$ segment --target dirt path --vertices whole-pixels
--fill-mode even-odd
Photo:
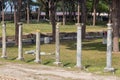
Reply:
[[[120,80],[120,78],[119,78],[115,76],[103,76],[97,75],[90,73],[88,73],[80,71],[69,71],[61,68],[55,67],[51,67],[40,65],[29,65],[23,64],[25,65],[21,64],[14,64],[8,63],[10,64],[2,65],[0,68],[0,80]],[[10,79],[7,79],[8,78]]]

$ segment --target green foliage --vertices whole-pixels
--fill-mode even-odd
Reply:
[[[92,8],[93,0],[87,0],[86,7],[87,5],[87,10],[88,12],[92,12],[93,11]]]
[[[99,12],[108,12],[109,11],[109,7],[107,2],[104,0],[100,0],[98,5],[97,10]]]
[[[109,8],[108,3],[106,0],[99,0],[99,2],[97,6],[97,11],[100,12],[108,12],[108,6]],[[93,10],[92,6],[93,8],[93,0],[87,0],[87,5],[86,3],[87,9],[88,12],[92,12]]]

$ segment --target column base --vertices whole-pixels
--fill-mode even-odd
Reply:
[[[23,56],[22,58],[21,58],[18,57],[17,60],[25,61],[24,60]]]
[[[41,61],[39,60],[34,60],[35,63],[41,63]]]
[[[76,68],[83,70],[84,69],[83,66],[79,66],[75,65],[75,69]]]
[[[7,56],[1,56],[1,58],[7,59]]]
[[[116,70],[113,68],[109,68],[105,67],[104,70],[104,72],[114,72]]]
[[[63,66],[62,62],[54,62],[53,64],[57,66]]]

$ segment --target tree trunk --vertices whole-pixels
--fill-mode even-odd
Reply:
[[[40,8],[39,6],[38,11],[37,22],[41,21],[40,20],[40,18],[41,12]]]
[[[84,39],[85,38],[86,30],[86,0],[82,0],[81,3],[81,22],[83,23],[82,32],[82,38]]]
[[[14,24],[18,23],[15,21],[17,20],[16,17],[16,5],[14,3]]]
[[[55,14],[55,6],[56,8],[55,3],[53,0],[50,0],[50,20],[52,25],[52,29],[53,41],[55,41],[55,33],[56,27]]]
[[[49,9],[49,20],[50,20],[49,23],[51,23],[51,17],[50,19],[51,14],[51,9],[50,11],[51,5],[50,0],[48,0],[49,2],[48,1]]]
[[[63,11],[63,24],[64,26],[66,22],[65,11],[64,0],[62,0],[63,7],[62,5]]]
[[[17,46],[18,42],[18,35],[16,34],[18,30],[17,25],[17,13],[16,9],[17,11],[16,4],[14,4],[14,18],[15,30],[15,43]]]
[[[11,4],[10,6],[10,12],[11,12],[10,16],[11,20],[13,20],[12,17],[13,17],[12,14],[12,10],[13,8]]]
[[[0,23],[1,21],[1,9],[0,11]]]
[[[96,22],[96,0],[93,0],[93,26],[95,26]]]
[[[78,0],[78,8],[77,12],[78,10],[77,15],[78,13],[77,19],[77,23],[80,23],[80,0]]]
[[[49,0],[48,1],[47,3],[46,1],[45,9],[46,15],[46,19],[49,19]]]
[[[120,24],[119,26],[120,18],[120,13],[119,15],[120,9],[119,10],[120,4],[120,0],[113,0],[112,4],[113,3],[112,19],[113,23],[113,51],[115,52],[119,52],[119,30]]]
[[[17,23],[20,22],[21,10],[22,1],[20,0],[18,0],[17,3],[16,7],[18,5],[17,9],[15,6],[16,9],[15,12],[16,10],[15,14],[16,12],[15,18],[16,16],[15,21],[15,44],[18,45],[18,39],[19,27]]]
[[[3,23],[5,19],[4,18],[4,0],[2,0],[2,21]]]
[[[107,2],[109,3],[109,11],[108,15],[109,19],[108,23],[112,23],[112,8],[111,1]]]
[[[30,11],[29,8],[30,10],[29,5],[29,0],[27,0],[27,24],[31,23],[30,22],[30,18],[29,11]]]
[[[0,20],[1,22],[1,13],[2,9],[1,8],[2,8],[1,4],[2,6],[2,1],[0,1]]]

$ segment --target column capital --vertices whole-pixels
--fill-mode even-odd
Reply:
[[[75,25],[78,27],[81,27],[85,24],[83,23],[76,23]]]
[[[58,29],[61,24],[59,21],[56,25],[56,29],[57,27]]]
[[[4,25],[6,25],[6,22],[2,21],[1,23]]]
[[[108,23],[107,26],[109,27],[106,29],[112,29],[112,25],[114,25],[112,23]]]
[[[40,32],[40,30],[36,30],[36,32]]]
[[[18,22],[18,25],[23,25],[23,23],[22,22]]]

